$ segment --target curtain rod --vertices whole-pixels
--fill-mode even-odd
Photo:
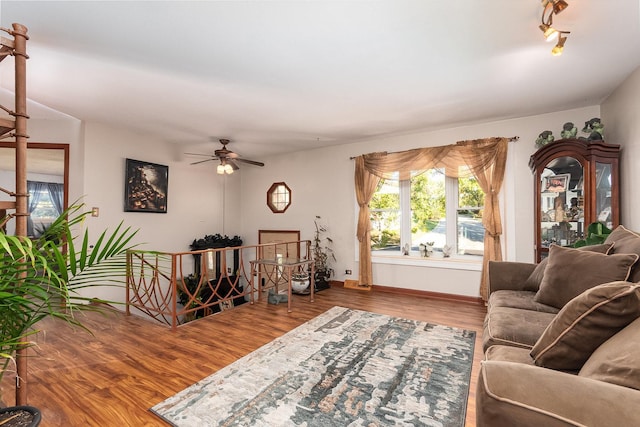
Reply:
[[[514,142],[519,140],[521,138],[518,136],[514,136],[510,138],[509,137],[509,142]],[[350,160],[353,160],[357,158],[359,156],[355,156],[350,157]],[[387,154],[394,154],[399,152],[387,152]],[[404,151],[406,151],[405,149]]]

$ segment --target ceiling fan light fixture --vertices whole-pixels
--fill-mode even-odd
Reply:
[[[216,168],[216,172],[221,175],[228,174],[232,174],[234,171],[239,169],[238,162],[252,165],[262,167],[266,164],[261,162],[244,158],[227,148],[230,141],[229,139],[221,139],[218,141],[222,144],[222,148],[214,150],[213,155],[209,155],[197,153],[186,153],[184,154],[208,157],[207,159],[190,163],[193,165],[211,161],[220,161]]]

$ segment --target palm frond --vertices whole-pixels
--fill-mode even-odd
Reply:
[[[63,320],[74,326],[86,329],[74,314],[80,311],[93,311],[101,309],[93,299],[82,296],[78,291],[91,286],[122,286],[126,281],[126,252],[136,246],[131,243],[138,230],[125,227],[122,222],[111,232],[103,231],[91,246],[89,230],[85,229],[83,233],[75,236],[74,231],[83,225],[85,218],[91,212],[83,212],[83,204],[74,204],[55,220],[38,239],[34,240],[24,237],[8,236],[0,231],[0,358],[5,363],[0,363],[0,381],[9,362],[17,349],[32,344],[25,338],[38,331],[34,328],[39,321],[48,316]]]

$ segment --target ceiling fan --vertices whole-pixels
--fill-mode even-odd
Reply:
[[[226,145],[230,143],[230,139],[219,139],[219,141],[222,145],[222,148],[215,150],[213,155],[207,155],[196,153],[184,153],[188,155],[203,156],[210,157],[207,159],[191,163],[193,165],[214,160],[220,160],[220,163],[217,167],[217,174],[230,174],[239,169],[237,162],[240,162],[262,167],[264,163],[252,160],[242,158],[236,153],[228,149]]]

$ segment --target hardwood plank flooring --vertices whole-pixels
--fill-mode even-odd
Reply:
[[[315,303],[310,303],[307,296],[294,296],[291,313],[287,313],[286,304],[268,305],[265,298],[255,305],[246,304],[231,310],[181,326],[174,334],[166,327],[135,316],[128,317],[121,313],[86,313],[80,318],[94,334],[72,329],[64,323],[49,319],[42,322],[36,348],[29,351],[34,357],[29,359],[28,390],[29,404],[39,407],[43,413],[42,426],[167,426],[164,422],[148,411],[150,407],[336,305],[473,330],[477,332],[466,427],[475,427],[475,394],[479,365],[482,358],[481,340],[483,319],[486,311],[483,305],[471,302],[454,301],[377,291],[358,291],[335,286],[317,294]],[[13,404],[13,376],[8,372],[2,385],[2,396],[5,404]]]

